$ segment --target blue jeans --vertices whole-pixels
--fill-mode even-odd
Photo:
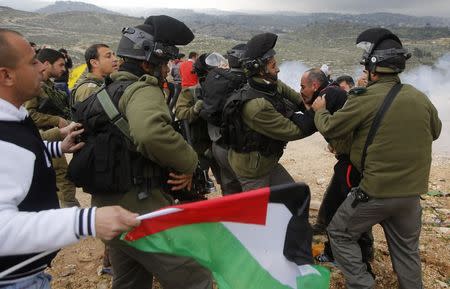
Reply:
[[[42,272],[28,279],[5,285],[0,285],[0,289],[51,289],[51,285],[50,282],[52,278],[50,275],[44,272]]]

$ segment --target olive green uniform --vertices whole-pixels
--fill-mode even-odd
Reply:
[[[372,144],[368,146],[363,178],[359,187],[371,198],[366,202],[360,202],[354,208],[355,193],[350,194],[339,208],[328,227],[328,232],[334,256],[347,281],[347,289],[374,288],[374,281],[362,262],[357,241],[362,234],[378,223],[383,227],[386,237],[394,270],[398,276],[400,288],[423,289],[419,251],[419,239],[421,227],[421,209],[419,195],[427,192],[430,169],[432,141],[438,138],[441,130],[441,122],[436,109],[425,95],[410,85],[403,85],[381,122]],[[399,79],[396,75],[380,75],[380,80],[368,84],[366,92],[359,95],[350,95],[347,102],[342,109],[331,115],[324,109],[316,111],[315,123],[318,130],[327,138],[334,138],[344,136],[349,133],[354,134],[350,155],[352,163],[360,170],[362,152],[370,127],[379,108],[388,92]]]
[[[282,183],[293,182],[292,178],[282,166],[278,162],[283,153],[276,155],[264,156],[258,151],[254,151],[247,153],[240,153],[230,148],[228,157],[231,167],[238,177],[244,190],[254,189],[259,187],[278,184]],[[272,104],[262,96],[259,98],[252,99],[243,104],[242,115],[242,120],[250,129],[255,131],[272,139],[278,140],[286,142],[299,139],[304,137],[300,129],[296,124],[276,110]],[[300,106],[301,102],[300,94],[295,91],[278,79],[276,97],[286,98],[293,103]],[[261,82],[261,79],[255,78],[255,81]]]
[[[103,85],[104,81],[104,79],[98,77],[92,73],[88,72],[85,78],[78,80],[74,87],[72,91],[72,95],[71,97],[73,98],[74,102],[81,102],[94,93],[99,90],[99,88]]]
[[[190,126],[190,133],[192,142],[192,146],[198,155],[201,167],[207,171],[210,167],[218,183],[221,183],[220,176],[220,169],[211,154],[211,149],[212,141],[209,139],[207,122],[203,119],[199,117],[200,110],[202,109],[203,101],[196,96],[201,91],[201,87],[198,85],[193,87],[183,88],[177,100],[175,108],[175,115],[178,120],[187,120]]]
[[[48,80],[43,82],[40,95],[28,101],[24,104],[33,120],[40,129],[58,127],[60,117],[68,119],[70,112],[68,105],[67,99],[67,95],[63,92],[56,89],[52,80]],[[41,111],[45,109],[51,113],[44,113]],[[49,105],[44,105],[44,103],[49,103]]]
[[[412,86],[404,84],[402,89],[387,112],[376,134],[373,144],[369,147],[365,164],[365,177],[361,182],[360,187],[372,197],[380,198],[403,197],[422,194],[427,191],[431,160],[431,143],[440,135],[441,125],[436,110],[428,98]],[[362,151],[373,119],[377,111],[388,91],[399,78],[395,76],[386,76],[369,86],[366,93],[359,95],[350,95],[347,102],[343,108],[331,116],[326,110],[317,111],[315,115],[315,123],[319,131],[327,138],[343,137],[350,133],[354,133],[350,156],[352,162],[360,172]],[[418,107],[427,109],[413,109],[408,105],[407,101],[416,101]],[[401,127],[396,131],[394,125]],[[387,150],[386,143],[390,144]],[[411,126],[403,126],[407,123]]]
[[[41,136],[43,140],[54,141],[61,141],[62,139],[61,133],[59,128],[55,127],[55,128],[50,129],[43,131],[45,130],[41,130],[39,131]]]
[[[130,134],[136,149],[144,157],[152,161],[159,167],[172,169],[180,173],[189,174],[193,173],[198,161],[197,154],[186,142],[180,134],[173,129],[171,117],[162,90],[158,85],[158,81],[154,76],[145,75],[139,78],[133,74],[122,70],[111,75],[113,81],[137,80],[128,87],[120,99],[118,108],[128,121]],[[110,242],[110,256],[114,274],[113,283],[113,288],[149,288],[152,283],[152,272],[156,275],[164,288],[212,288],[212,283],[209,271],[200,266],[195,262],[188,258],[141,252],[125,244],[117,238]],[[139,199],[140,186],[133,186],[126,194],[93,195],[92,201],[96,206],[119,205],[133,212],[144,214],[172,204],[171,198],[165,194],[160,186],[152,186],[147,198]],[[151,177],[156,170],[154,165],[144,168],[146,177]]]
[[[55,138],[59,132],[59,129],[57,133],[53,128],[58,126],[60,117],[67,119],[70,113],[69,114],[68,102],[66,94],[56,89],[53,82],[50,79],[44,82],[42,87],[40,96],[34,98],[26,102],[25,106],[38,128],[43,130],[52,129],[52,130],[43,133],[43,137],[47,139]],[[76,189],[73,183],[66,179],[68,163],[64,156],[60,158],[53,158],[53,164],[56,174],[56,178],[58,190],[57,194],[60,201],[61,207],[67,207],[78,206],[80,205],[75,196],[76,192]],[[46,111],[45,113],[41,112],[44,101],[48,101],[52,103]]]
[[[175,115],[177,119],[182,120],[187,120],[191,127],[191,134],[193,143],[192,145],[194,149],[198,154],[203,154],[209,147],[210,149],[211,142],[208,135],[206,121],[205,121],[199,117],[199,113],[202,108],[203,101],[199,99],[195,96],[197,90],[202,88],[196,87],[194,88],[183,88],[177,100],[175,108]]]

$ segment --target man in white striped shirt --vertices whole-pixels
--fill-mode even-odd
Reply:
[[[4,276],[3,272],[36,256],[40,252],[58,249],[75,242],[81,237],[94,236],[108,240],[133,227],[138,225],[137,215],[117,206],[110,207],[81,209],[76,207],[59,209],[56,188],[55,174],[51,164],[51,157],[73,152],[81,148],[84,143],[76,143],[76,138],[83,130],[71,131],[62,142],[43,142],[36,127],[23,106],[23,103],[39,94],[44,65],[36,59],[34,51],[26,40],[17,32],[0,28],[0,204],[0,288],[30,288],[35,285],[39,288],[50,288],[50,277],[43,272],[56,253],[42,257],[19,269]]]

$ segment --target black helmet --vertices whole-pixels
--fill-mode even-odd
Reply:
[[[364,49],[364,52],[360,63],[365,66],[367,70],[371,72],[390,73],[401,73],[405,68],[405,61],[411,57],[411,54],[405,49],[404,49],[400,40],[397,36],[387,29],[381,28],[372,28],[366,30],[359,35],[356,41],[357,47]]]
[[[235,46],[232,49],[227,51],[227,57],[229,64],[230,67],[233,68],[239,68],[241,67],[241,63],[240,62],[242,59],[244,55],[246,48],[246,44],[242,43]]]
[[[122,37],[119,43],[117,51],[118,56],[147,61],[156,64],[172,59],[177,58],[179,51],[175,45],[185,45],[191,42],[194,38],[192,31],[182,22],[169,16],[161,15],[159,16],[151,16],[147,18],[144,24],[133,27],[127,27],[122,29]]]
[[[277,39],[277,35],[272,33],[263,33],[255,36],[248,41],[246,45],[246,49],[242,61],[242,65],[248,77],[256,74],[265,64],[267,60],[275,55],[275,50],[272,48],[275,46]]]

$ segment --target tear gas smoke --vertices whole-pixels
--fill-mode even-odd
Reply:
[[[310,67],[304,64],[299,61],[284,61],[280,66],[280,72],[277,77],[289,86],[294,89],[298,92],[300,91],[300,80],[301,76],[304,72],[310,68]]]
[[[441,134],[438,140],[434,142],[433,151],[441,155],[450,156],[450,53],[448,53],[443,56],[432,66],[421,66],[408,71],[400,75],[403,82],[411,84],[428,96],[437,109],[442,123],[442,129]]]

